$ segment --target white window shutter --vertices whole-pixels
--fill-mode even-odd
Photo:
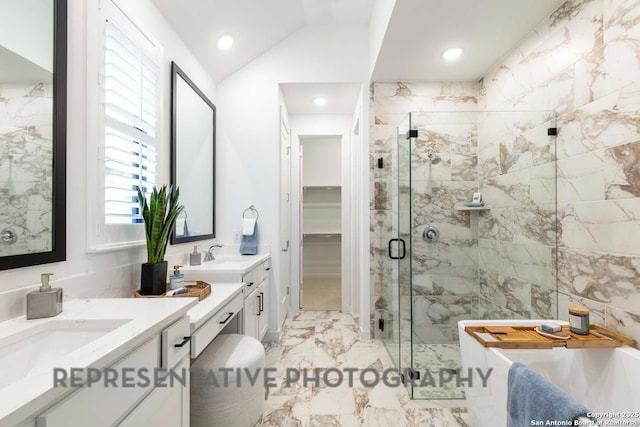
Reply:
[[[105,224],[133,224],[142,222],[138,204],[137,189],[141,188],[145,194],[150,193],[156,182],[156,145],[159,87],[159,63],[146,53],[150,48],[144,44],[148,40],[141,34],[140,40],[133,40],[120,31],[114,22],[107,21],[105,28],[104,61],[104,140]]]

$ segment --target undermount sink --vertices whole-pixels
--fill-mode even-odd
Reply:
[[[26,377],[51,371],[63,357],[116,329],[127,323],[130,319],[112,319],[108,320],[52,320],[38,324],[31,328],[0,339],[0,389]]]

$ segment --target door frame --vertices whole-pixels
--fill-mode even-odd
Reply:
[[[362,313],[362,290],[358,262],[361,257],[358,249],[360,245],[365,244],[364,239],[359,239],[360,233],[357,229],[360,222],[359,218],[361,210],[357,208],[361,201],[356,197],[362,193],[360,189],[360,166],[366,162],[356,162],[360,156],[360,148],[359,143],[353,145],[353,125],[350,118],[344,120],[342,127],[330,129],[334,132],[315,133],[311,128],[298,124],[293,116],[290,121],[291,125],[292,145],[292,159],[296,159],[292,168],[292,200],[300,200],[301,195],[301,181],[300,168],[297,162],[301,153],[300,137],[310,136],[317,137],[341,136],[342,163],[341,196],[341,217],[342,227],[341,250],[341,288],[342,312],[357,314]],[[292,253],[292,285],[290,312],[296,312],[300,311],[300,284],[295,278],[303,279],[300,274],[301,250],[296,253]],[[299,248],[302,242],[301,220],[298,206],[295,202],[292,206],[292,248]],[[358,115],[358,126],[362,124],[362,116]],[[360,135],[358,143],[362,141],[362,131]],[[366,192],[368,196],[368,187]]]
[[[335,131],[327,132],[326,125],[321,132],[314,132],[311,126],[300,127],[291,117],[289,121],[292,151],[290,158],[292,162],[291,177],[292,200],[296,201],[300,200],[299,151],[300,146],[298,133],[305,135],[322,135],[341,134],[349,137],[342,146],[350,146],[347,157],[343,159],[343,164],[349,165],[351,181],[349,185],[350,195],[350,220],[343,222],[343,227],[348,224],[349,230],[343,229],[343,242],[346,235],[351,243],[343,253],[350,254],[347,258],[347,272],[343,272],[343,280],[347,279],[347,286],[342,287],[350,289],[350,303],[348,307],[343,307],[344,311],[358,315],[362,339],[367,339],[371,336],[370,325],[371,302],[370,279],[370,220],[369,201],[370,191],[369,108],[370,100],[368,83],[363,83],[353,114],[349,115],[343,127]],[[291,290],[289,302],[289,313],[299,313],[300,294],[299,271],[300,250],[295,250],[291,255]],[[291,203],[292,212],[291,221],[291,247],[300,248],[301,239],[298,203]],[[343,298],[343,303],[349,299]]]

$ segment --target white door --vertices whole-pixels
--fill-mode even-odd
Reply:
[[[264,337],[268,329],[269,309],[269,280],[267,277],[262,283],[257,290],[258,294],[258,312],[260,313],[258,319],[258,339],[262,340]]]
[[[290,248],[291,236],[291,206],[290,202],[291,194],[291,138],[289,129],[287,123],[287,119],[281,106],[280,112],[281,130],[281,143],[280,150],[281,158],[280,219],[280,286],[277,295],[279,299],[279,313],[283,317],[279,320],[279,325],[288,312],[290,287],[291,283],[291,252]]]
[[[298,214],[299,218],[299,267],[298,271],[299,273],[298,277],[299,287],[299,309],[303,309],[304,277],[304,271],[303,267],[304,263],[304,239],[303,216],[304,196],[303,173],[303,145],[300,143],[299,150],[299,193],[300,197],[299,198]]]

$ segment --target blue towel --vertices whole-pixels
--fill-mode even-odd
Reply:
[[[468,207],[484,207],[485,203],[482,201],[480,202],[470,202],[465,205]]]
[[[507,427],[521,427],[535,425],[532,421],[542,421],[545,426],[547,421],[565,421],[571,423],[566,425],[572,425],[575,419],[586,415],[589,411],[553,384],[524,365],[517,363],[513,363],[508,373]]]
[[[252,235],[242,235],[241,239],[240,250],[241,255],[256,255],[258,251],[258,226],[257,221],[254,228],[254,231]]]

